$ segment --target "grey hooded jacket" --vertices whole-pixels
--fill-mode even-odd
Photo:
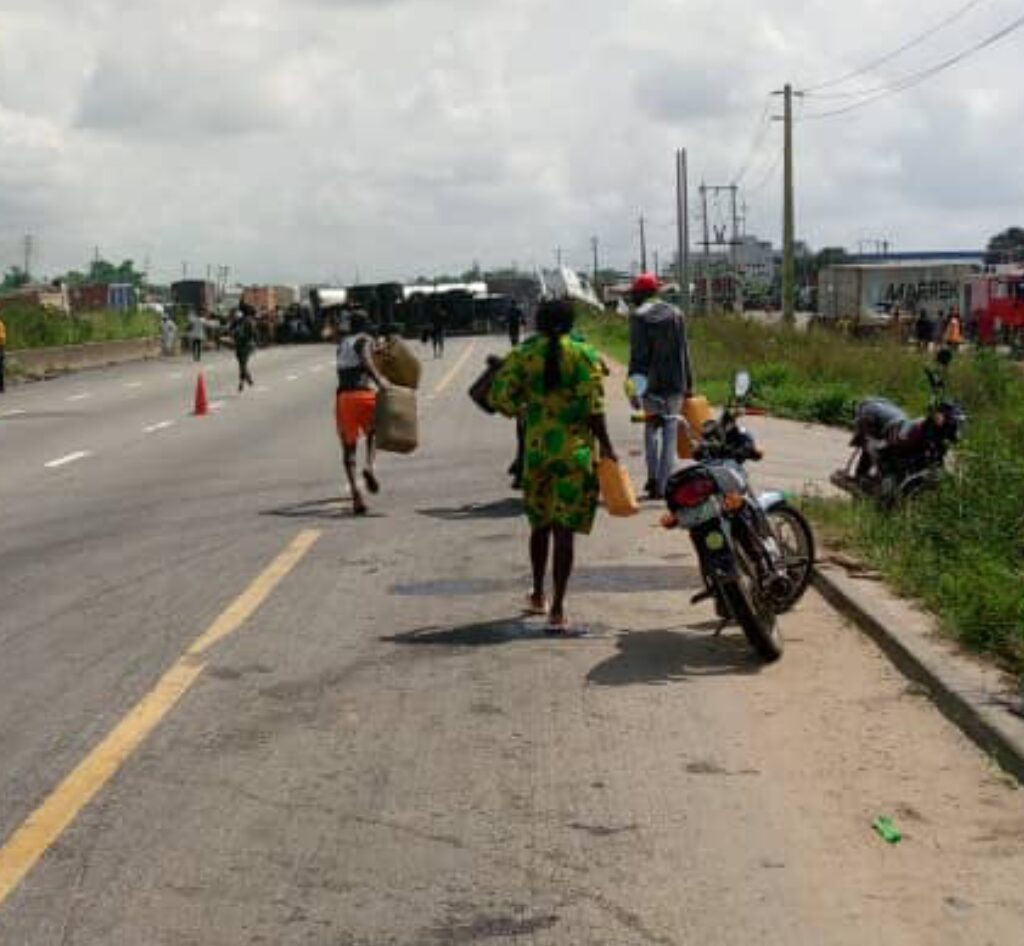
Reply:
[[[684,319],[681,313],[675,306],[657,299],[651,299],[636,309],[630,318],[630,354],[629,375],[639,374],[648,377],[648,393],[660,396],[681,395],[692,390],[694,380]]]

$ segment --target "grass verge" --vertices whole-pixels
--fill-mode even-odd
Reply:
[[[852,552],[881,571],[899,591],[920,600],[941,619],[945,630],[973,650],[988,654],[1019,675],[1024,675],[1024,377],[1015,365],[990,354],[958,357],[950,373],[949,393],[967,408],[968,431],[941,486],[897,511],[879,511],[870,503],[808,498],[805,506],[828,542]],[[828,332],[806,333],[783,327],[770,327],[731,316],[690,321],[690,341],[699,389],[717,402],[725,396],[734,371],[744,367],[752,373],[754,402],[779,416],[834,425],[849,425],[854,402],[871,394],[889,397],[913,414],[923,410],[929,394],[923,376],[925,357],[887,341],[854,341]],[[628,361],[627,321],[614,315],[583,318],[581,325],[590,340],[622,361]]]
[[[7,327],[7,351],[87,343],[155,337],[159,330],[159,320],[154,313],[147,311],[124,312],[107,310],[70,316],[50,310],[33,306],[13,306],[5,309],[1,315]]]

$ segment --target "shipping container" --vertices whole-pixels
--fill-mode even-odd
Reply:
[[[202,280],[182,280],[172,284],[171,288],[172,300],[174,304],[198,311],[212,312],[216,302],[216,288],[213,282]]]
[[[70,306],[73,313],[79,313],[101,311],[108,307],[109,286],[105,284],[85,284],[71,287],[69,291]]]
[[[258,314],[262,314],[274,312],[278,306],[275,287],[271,286],[251,286],[244,289],[242,293],[241,302],[251,306]]]
[[[818,300],[820,314],[826,318],[860,321],[887,316],[897,307],[904,315],[926,311],[930,318],[936,319],[954,309],[964,312],[965,288],[968,279],[978,268],[971,263],[936,263],[908,260],[908,261],[837,265],[825,267],[819,275]]]
[[[123,311],[133,311],[137,306],[138,301],[136,288],[131,284],[110,284],[108,288],[107,308]]]

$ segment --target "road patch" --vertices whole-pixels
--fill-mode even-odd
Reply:
[[[291,572],[319,539],[321,531],[304,529],[289,545],[221,614],[114,728],[53,791],[0,848],[0,906],[20,883],[50,847],[74,821],[78,815],[116,773],[138,747],[169,713],[207,667],[202,658],[211,647],[242,627],[284,578]]]

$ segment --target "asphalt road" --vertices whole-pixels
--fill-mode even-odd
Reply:
[[[11,389],[0,402],[0,944],[35,946],[238,944],[357,946],[523,942],[542,944],[1019,944],[1024,926],[1024,795],[812,592],[784,624],[788,652],[778,665],[760,668],[736,631],[712,637],[709,608],[687,605],[698,578],[684,536],[655,529],[656,508],[630,521],[601,518],[594,536],[582,543],[569,608],[595,632],[583,641],[550,641],[517,610],[526,587],[525,526],[504,474],[514,440],[508,422],[482,416],[464,395],[475,369],[500,340],[452,343],[445,361],[426,361],[418,454],[384,458],[374,516],[356,521],[341,498],[340,455],[333,428],[332,350],[322,347],[261,352],[252,364],[258,388],[237,396],[230,355],[205,365],[216,410],[206,418],[189,417],[195,369],[185,361],[142,364]],[[816,480],[842,457],[842,436],[767,420],[760,423],[769,459],[757,473],[763,486]],[[637,433],[612,385],[613,429],[624,455]],[[890,847],[870,827],[884,813],[905,833]]]

